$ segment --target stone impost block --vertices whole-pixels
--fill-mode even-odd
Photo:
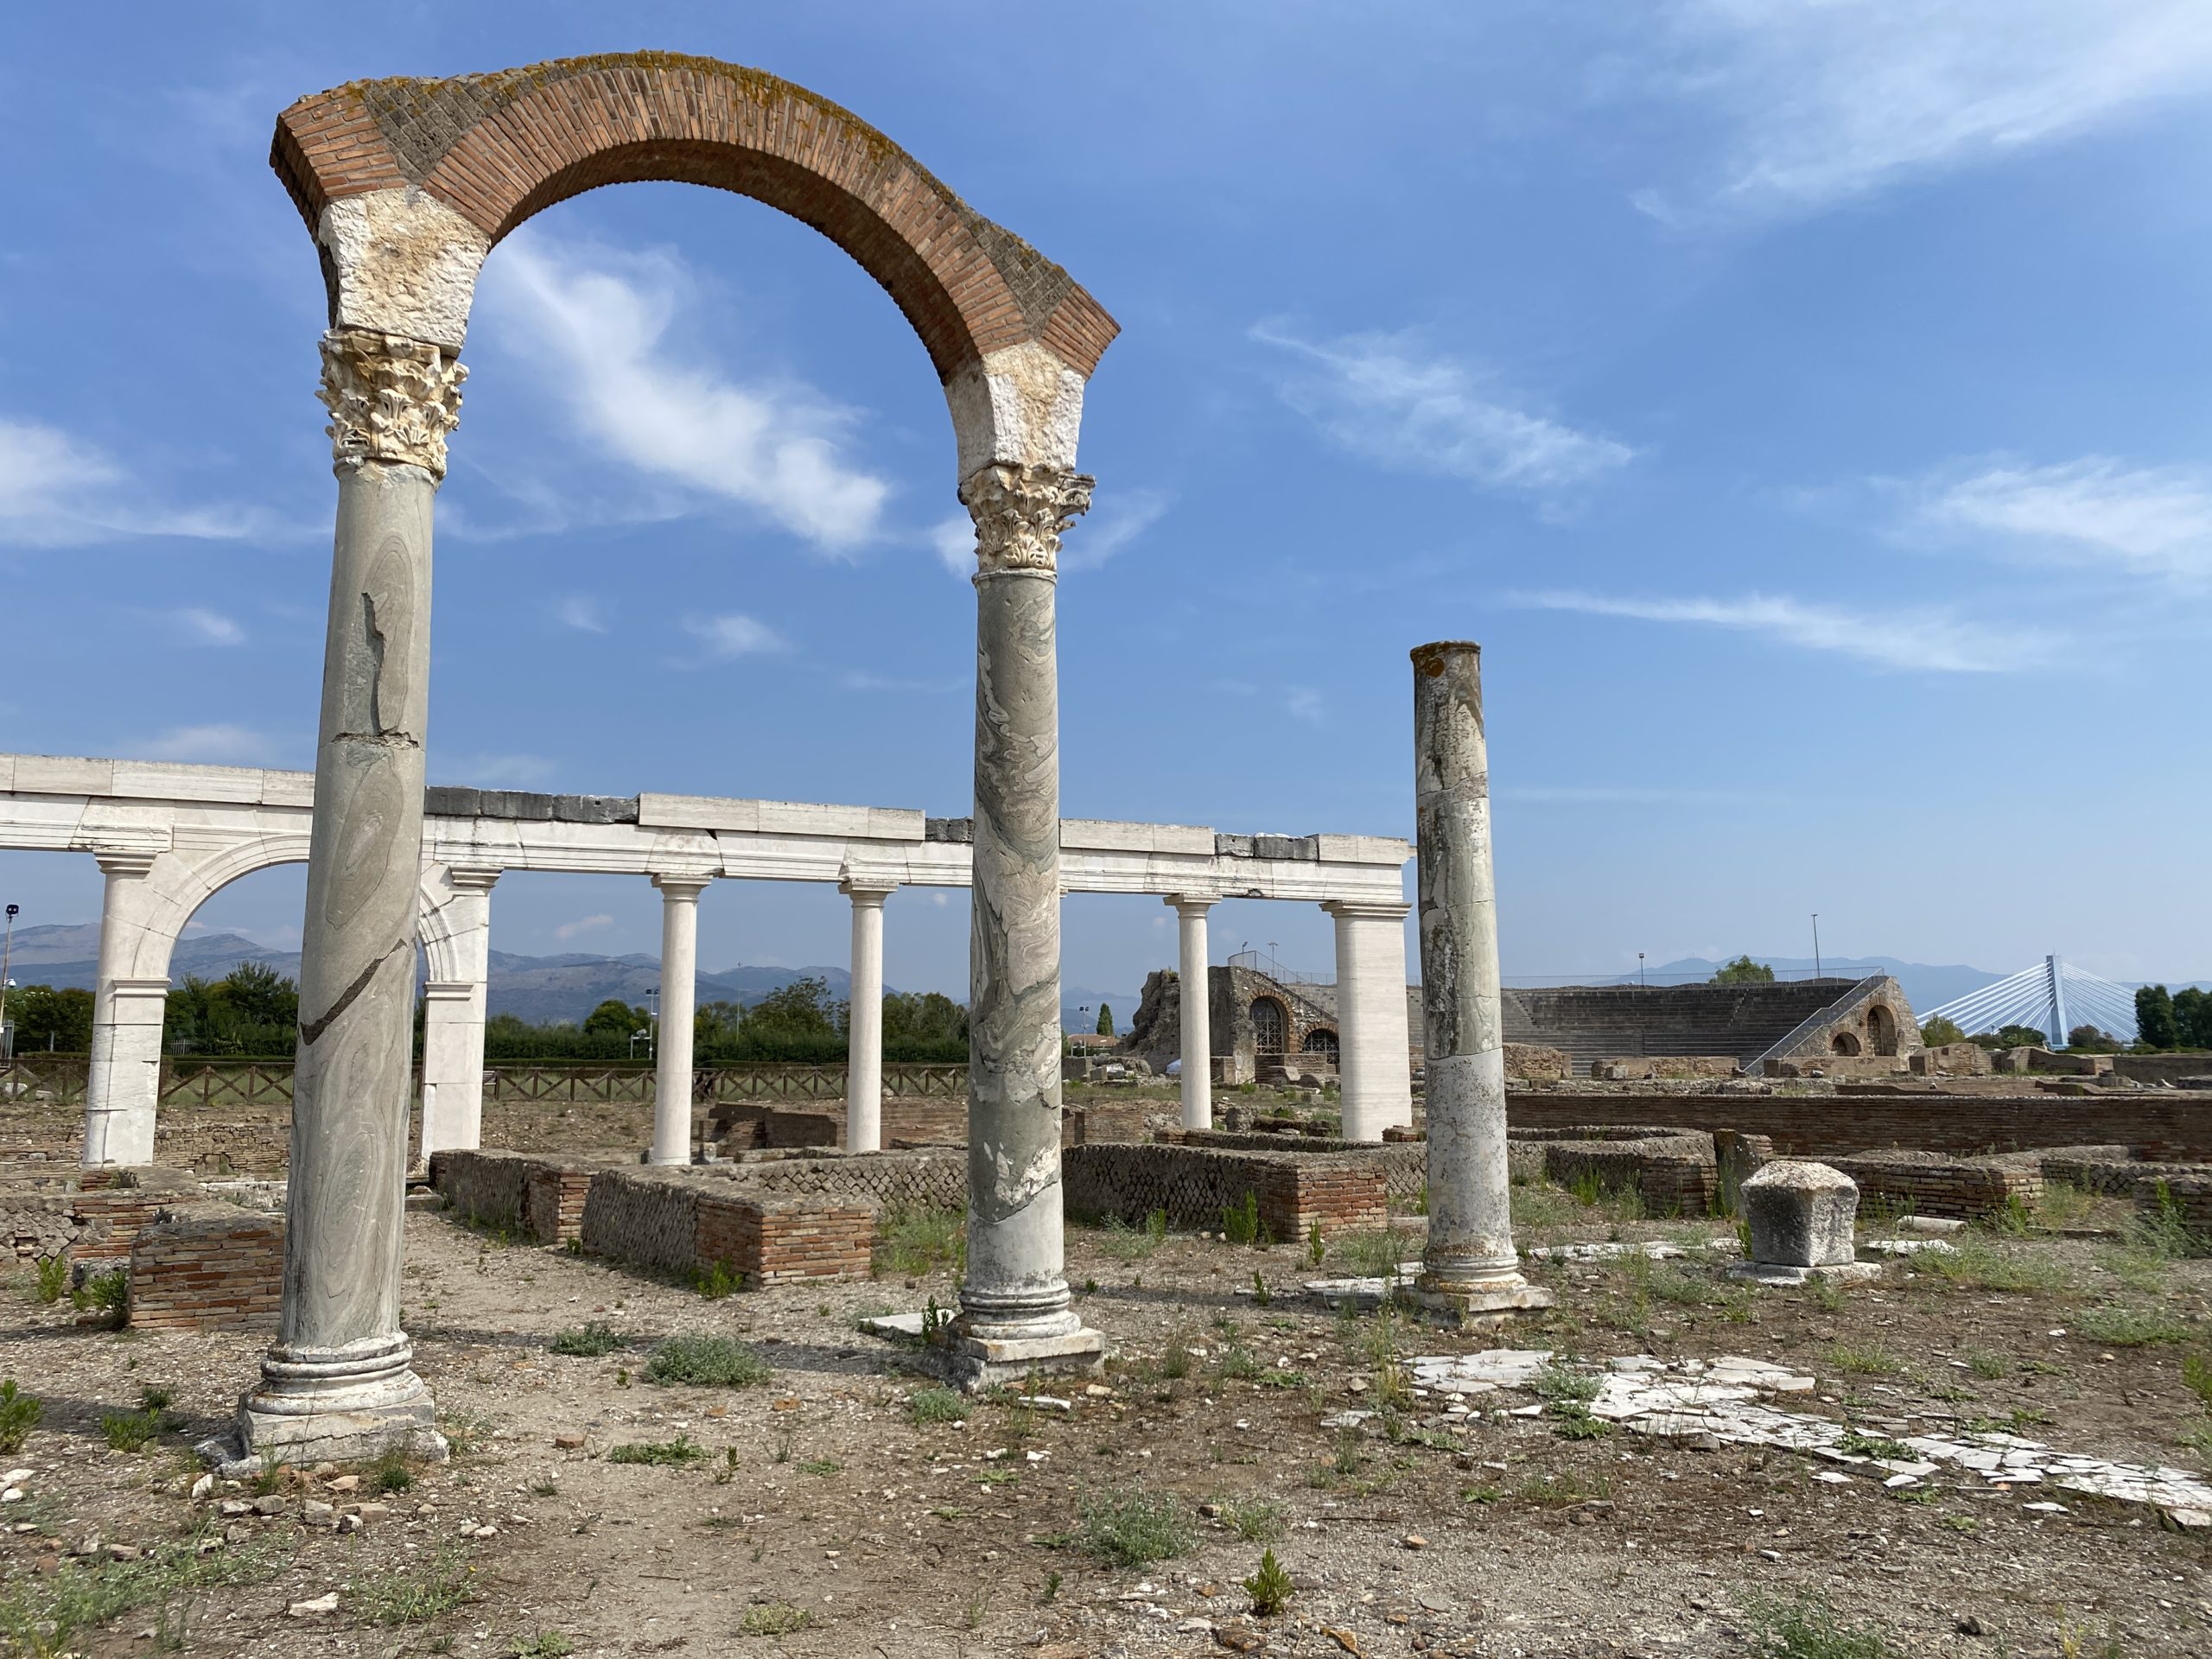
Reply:
[[[1751,1259],[1755,1263],[1806,1268],[1850,1264],[1855,1258],[1853,1235],[1859,1192],[1853,1180],[1827,1165],[1800,1160],[1777,1160],[1766,1164],[1743,1183],[1740,1195],[1751,1234]]]

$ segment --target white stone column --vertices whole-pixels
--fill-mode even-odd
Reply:
[[[448,874],[453,894],[444,904],[454,966],[462,970],[458,977],[426,982],[419,1162],[426,1166],[433,1152],[450,1148],[474,1149],[481,1145],[481,1114],[488,977],[489,895],[501,872],[490,869],[453,869]]]
[[[1472,644],[1440,643],[1414,649],[1415,779],[1418,845],[1417,886],[1426,1048],[1427,1239],[1417,1297],[1433,1308],[1465,1318],[1550,1304],[1550,1295],[1527,1287],[1512,1243],[1501,1001],[1479,652]]]
[[[659,874],[652,879],[664,899],[659,1027],[653,1141],[648,1161],[656,1165],[688,1165],[692,1160],[693,1064],[698,899],[712,877],[702,874]]]
[[[968,1252],[953,1371],[969,1387],[1014,1376],[1035,1363],[1096,1363],[1103,1344],[1074,1314],[1065,1275],[1060,1163],[1061,1075],[1058,795],[1055,596],[1057,551],[1062,530],[1087,506],[1092,481],[1058,467],[990,464],[969,476],[960,493],[978,528],[978,624],[972,893]]]
[[[1379,1143],[1386,1128],[1411,1126],[1412,1112],[1403,923],[1410,907],[1403,904],[1332,901],[1322,906],[1335,919],[1342,1136],[1348,1141]]]
[[[162,1045],[168,982],[167,977],[131,976],[123,970],[137,958],[147,904],[146,879],[158,855],[143,850],[95,855],[105,879],[86,1101],[83,1166],[149,1165],[154,1160]]]
[[[289,1160],[285,1269],[277,1338],[263,1362],[261,1383],[241,1401],[235,1464],[369,1459],[396,1445],[442,1457],[433,1400],[415,1371],[399,1310],[423,800],[433,505],[460,402],[457,347],[365,327],[337,327],[322,337],[323,386],[339,490],[308,873]]]
[[[868,886],[849,880],[839,885],[852,903],[852,934],[849,972],[849,1051],[846,1097],[846,1149],[855,1153],[881,1151],[883,963],[882,957],[884,905],[892,887]]]
[[[1218,895],[1181,894],[1167,897],[1165,902],[1177,912],[1179,921],[1179,1017],[1181,1043],[1181,1124],[1184,1128],[1202,1130],[1212,1128],[1211,1096],[1210,984],[1207,913]]]

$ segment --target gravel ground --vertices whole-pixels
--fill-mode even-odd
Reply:
[[[1751,1356],[1815,1375],[1819,1391],[1788,1402],[1885,1435],[2001,1426],[2075,1452],[2202,1469],[2212,1419],[2183,1381],[2183,1356],[2212,1352],[2212,1262],[2163,1260],[2096,1236],[1978,1239],[1962,1262],[1839,1294],[1742,1290],[1708,1257],[1545,1268],[1560,1306],[1497,1336],[1460,1335],[1328,1312],[1295,1294],[1313,1269],[1305,1249],[1072,1229],[1069,1275],[1116,1354],[1096,1385],[1062,1384],[1067,1408],[979,1400],[957,1421],[919,1421],[901,1354],[855,1332],[862,1313],[953,1300],[956,1275],[926,1225],[901,1231],[873,1282],[706,1298],[562,1250],[502,1245],[432,1214],[410,1217],[405,1317],[458,1448],[445,1466],[286,1477],[194,1498],[190,1446],[226,1422],[266,1333],[194,1337],[99,1330],[13,1286],[2,1370],[44,1402],[44,1418],[10,1465],[21,1497],[0,1510],[0,1626],[26,1651],[495,1656],[741,1651],[885,1655],[1269,1653],[1547,1655],[2199,1654],[2212,1650],[2207,1541],[2138,1509],[2060,1493],[1995,1490],[1952,1470],[1904,1498],[1789,1452],[1691,1447],[1623,1433],[1569,1440],[1549,1417],[1446,1421],[1440,1400],[1408,1397],[1351,1431],[1322,1420],[1390,1401],[1407,1357],[1510,1344],[1604,1357]],[[1528,1188],[1519,1192],[1523,1239],[1713,1238],[1726,1224],[1655,1224]],[[645,1376],[658,1341],[687,1332],[742,1338],[770,1368],[756,1387],[656,1386]],[[1255,1618],[1243,1585],[1271,1546],[1295,1584],[1286,1612]],[[1413,1219],[1396,1235],[1340,1241],[1320,1273],[1354,1272],[1420,1240]],[[167,1396],[141,1449],[110,1450],[109,1429],[150,1390]],[[552,1338],[599,1320],[623,1344],[596,1357],[555,1353]],[[616,1462],[615,1447],[683,1443],[704,1453],[683,1464]],[[2090,1232],[2118,1217],[2081,1202],[2056,1220]],[[88,1622],[43,1638],[36,1624],[67,1605]]]

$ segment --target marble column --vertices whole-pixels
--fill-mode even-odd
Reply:
[[[1411,1086],[1403,923],[1410,907],[1402,904],[1332,901],[1323,906],[1335,921],[1342,1135],[1350,1141],[1380,1142],[1386,1128],[1411,1126]]]
[[[1184,894],[1167,897],[1165,902],[1177,912],[1179,921],[1179,1014],[1181,1044],[1180,1094],[1182,1126],[1185,1130],[1211,1128],[1210,1004],[1208,912],[1216,897]]]
[[[489,869],[452,869],[448,874],[454,895],[444,902],[461,977],[426,982],[419,1163],[426,1166],[432,1153],[447,1148],[474,1149],[480,1146],[488,969],[489,895],[501,872]]]
[[[1092,480],[1057,467],[993,464],[970,475],[960,492],[978,528],[978,619],[971,928],[968,1255],[952,1373],[969,1387],[1019,1375],[1033,1363],[1096,1363],[1103,1344],[1074,1314],[1065,1279],[1060,1171],[1061,1081],[1059,871],[1055,591],[1058,543],[1064,527],[1087,506]]]
[[[417,339],[343,326],[324,334],[321,399],[329,411],[339,492],[307,881],[289,1163],[285,1267],[277,1338],[263,1362],[261,1383],[242,1399],[234,1464],[364,1459],[397,1445],[442,1458],[432,1397],[417,1376],[398,1317],[423,797],[433,507],[465,375],[454,352]]]
[[[1414,650],[1419,926],[1426,1046],[1427,1242],[1418,1292],[1431,1306],[1464,1316],[1549,1304],[1549,1295],[1527,1287],[1512,1240],[1500,987],[1478,646],[1440,642]]]
[[[689,1165],[692,1160],[693,1065],[698,900],[711,876],[663,874],[652,878],[664,900],[659,1025],[653,1141],[648,1161],[655,1165]]]
[[[846,1150],[855,1153],[881,1151],[883,963],[882,958],[884,906],[891,887],[868,886],[849,880],[839,885],[852,904],[852,931],[849,972],[849,1052],[846,1096]]]
[[[162,1038],[168,979],[127,975],[122,970],[137,957],[142,913],[147,909],[145,883],[158,855],[143,850],[95,855],[105,879],[86,1111],[83,1166],[150,1165],[154,1157]]]

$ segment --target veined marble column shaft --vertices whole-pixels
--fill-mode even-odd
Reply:
[[[115,852],[96,855],[105,879],[86,1098],[83,1166],[150,1165],[154,1157],[162,1045],[168,980],[124,976],[118,969],[132,957],[130,935],[139,928],[139,900],[157,855],[149,852]]]
[[[285,1267],[277,1339],[264,1361],[261,1383],[241,1402],[240,1462],[360,1459],[398,1443],[442,1456],[430,1395],[411,1370],[412,1350],[398,1323],[423,793],[433,508],[464,373],[453,353],[424,341],[345,327],[323,336],[323,387],[339,490],[307,886],[290,1147]]]
[[[1530,1304],[1511,1236],[1501,1004],[1479,647],[1447,641],[1414,650],[1419,926],[1426,1042],[1428,1236],[1420,1289],[1434,1296],[1472,1300],[1477,1312]]]
[[[485,1040],[488,981],[489,897],[500,872],[488,869],[454,869],[448,874],[454,896],[446,901],[463,972],[461,978],[425,983],[421,1134],[417,1161],[425,1166],[433,1152],[448,1148],[474,1149],[480,1146]]]
[[[1411,1126],[1411,1086],[1403,925],[1408,906],[1332,900],[1323,906],[1335,920],[1342,1137],[1350,1141],[1380,1142],[1386,1128]]]
[[[655,1165],[687,1165],[691,1161],[694,1026],[696,999],[697,912],[699,897],[712,878],[703,875],[681,876],[663,874],[652,878],[664,899],[660,1009],[653,1141],[648,1161]]]
[[[1182,1128],[1189,1130],[1211,1128],[1209,948],[1207,917],[1214,898],[1177,895],[1164,901],[1177,912],[1179,921],[1179,1016],[1181,1042],[1180,1099]]]
[[[847,880],[839,887],[852,901],[852,926],[849,981],[846,1144],[848,1152],[874,1152],[881,1150],[883,969],[884,905],[891,888],[870,887]]]
[[[1067,1338],[1080,1330],[1065,1281],[1060,1173],[1061,1077],[1059,868],[1055,596],[1057,550],[1062,529],[1088,505],[1091,480],[1050,467],[988,465],[969,478],[960,493],[978,528],[978,619],[972,890],[968,1257],[961,1295],[961,1334],[983,1343]]]

